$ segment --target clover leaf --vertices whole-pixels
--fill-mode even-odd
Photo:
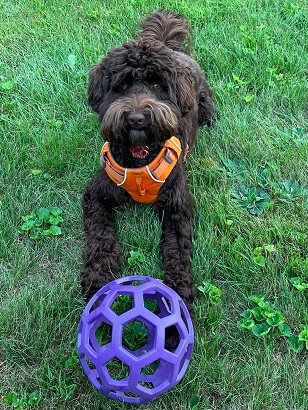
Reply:
[[[221,303],[221,299],[222,291],[216,286],[214,282],[210,281],[206,281],[208,282],[203,282],[203,284],[202,286],[198,286],[198,290],[208,297],[210,302],[213,304],[219,304]]]
[[[37,210],[29,215],[21,216],[24,222],[22,226],[17,229],[21,232],[29,232],[31,240],[38,240],[44,237],[53,236],[57,236],[62,234],[62,229],[58,225],[64,221],[60,215],[62,214],[62,209],[58,207],[48,208],[42,207]]]
[[[138,251],[130,251],[130,256],[127,260],[130,266],[136,266],[137,264],[145,262],[145,256],[141,253]]]

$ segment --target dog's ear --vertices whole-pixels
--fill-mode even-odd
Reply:
[[[215,106],[211,96],[212,96],[212,92],[208,85],[204,82],[203,86],[199,95],[198,106],[198,125],[201,126],[205,125],[210,126],[215,119],[217,115]]]
[[[106,92],[106,59],[103,59],[100,63],[93,65],[89,73],[88,97],[88,103],[94,111],[98,112],[100,103],[103,99]]]
[[[180,109],[183,116],[187,114],[192,108],[194,104],[196,97],[193,84],[192,85],[192,80],[191,76],[187,70],[182,70],[177,73],[176,87],[177,87],[176,91],[177,97],[177,103]]]

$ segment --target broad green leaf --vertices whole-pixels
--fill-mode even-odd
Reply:
[[[11,392],[11,393],[4,397],[3,402],[4,400],[4,403],[10,406],[14,406],[18,401],[18,398],[16,393],[15,392]]]
[[[299,334],[299,341],[308,341],[308,330],[302,330]]]
[[[73,69],[75,67],[77,59],[75,55],[71,54],[67,57],[67,62],[69,66],[69,67]]]
[[[263,310],[267,310],[271,307],[269,303],[269,302],[262,300],[259,303],[258,301],[258,306],[262,308]]]
[[[204,283],[203,286],[199,286],[198,289],[200,291],[203,293],[208,293],[209,289],[211,288],[211,284],[207,282],[208,283]]]
[[[266,321],[269,325],[273,327],[278,326],[284,323],[284,317],[280,314],[282,313],[276,312],[272,317],[268,317]]]
[[[36,218],[35,222],[35,226],[39,227],[40,226],[43,224],[44,220],[42,216],[41,216],[37,218]]]
[[[246,319],[250,319],[252,317],[252,313],[250,309],[249,309],[245,310],[245,311],[241,313],[241,316]]]
[[[308,283],[303,283],[301,284],[296,286],[296,287],[299,291],[303,291],[307,289],[308,289]]]
[[[195,396],[193,396],[189,401],[189,407],[192,409],[197,406],[200,401],[199,397]]]
[[[56,128],[60,128],[63,124],[63,121],[55,119],[52,119],[48,120],[48,123]]]
[[[217,305],[222,303],[222,301],[220,297],[218,296],[212,297],[214,296],[210,297],[210,300],[212,303]]]
[[[250,103],[255,97],[255,95],[249,94],[248,94],[244,97],[244,101],[247,103]]]
[[[38,208],[37,214],[38,216],[42,216],[45,220],[45,216],[49,216],[50,214],[50,213],[49,209],[43,207],[39,209]]]
[[[275,251],[276,250],[274,245],[270,244],[269,245],[265,245],[264,248],[267,252],[271,253]]]
[[[290,337],[292,334],[291,330],[289,326],[287,324],[283,323],[278,326],[279,330],[283,336]]]
[[[33,391],[29,396],[28,401],[27,399],[27,404],[34,406],[38,405],[41,399],[40,395],[38,391]]]
[[[76,365],[79,361],[78,354],[76,349],[74,349],[71,355],[65,363],[65,368],[72,367]],[[96,338],[97,336],[97,330],[96,332]]]
[[[52,225],[57,225],[62,222],[63,222],[63,219],[60,217],[56,217],[52,215],[51,215],[48,222]]]
[[[22,220],[25,221],[31,220],[35,220],[36,216],[33,214],[29,214],[31,215],[22,216]]]
[[[63,234],[62,233],[62,231],[60,227],[55,225],[52,225],[49,229],[50,233],[55,236]]]
[[[304,283],[301,278],[297,277],[293,277],[289,279],[291,283],[294,287],[300,291],[302,291],[306,289],[308,289],[308,283]]]
[[[288,280],[290,281],[292,285],[296,286],[301,283],[301,278],[297,277],[293,277]]]
[[[27,220],[21,227],[21,230],[24,231],[28,231],[30,230],[35,226],[36,222],[35,220],[31,219]]]
[[[288,343],[288,344],[291,349],[292,350],[297,353],[301,351],[303,349],[304,345],[302,341],[299,341],[299,336],[294,334],[293,334],[287,339]]]
[[[263,309],[259,307],[255,307],[251,309],[251,311],[254,317],[257,321],[263,321],[265,318],[266,317],[264,311],[261,310]]]
[[[152,312],[155,312],[156,308],[157,310],[157,305],[156,301],[149,299],[145,299],[144,301],[144,305],[146,309]]]
[[[236,74],[232,73],[232,77],[234,81],[235,81],[240,85],[245,85],[246,83],[239,78]]]
[[[242,320],[237,322],[237,325],[239,329],[243,329],[252,330],[252,329],[255,324],[255,322],[251,319],[244,319]]]
[[[35,169],[31,170],[32,175],[37,176],[41,174],[42,172],[42,170],[38,169]]]
[[[54,216],[56,217],[62,214],[62,212],[63,212],[61,208],[57,207],[54,207],[50,208],[50,213]]]
[[[249,300],[256,304],[258,304],[262,301],[264,301],[265,297],[265,296],[260,294],[258,295],[253,295],[249,297]]]
[[[44,222],[49,223],[50,223],[50,220],[51,214],[47,214],[45,215],[44,216]]]
[[[255,187],[249,188],[243,185],[235,187],[231,194],[234,199],[243,210],[248,210],[251,214],[256,215],[260,215],[267,206],[268,208],[271,204],[270,199],[266,192],[259,189]]]
[[[265,259],[263,255],[259,255],[254,257],[254,261],[258,266],[265,267]]]
[[[212,287],[212,288],[209,292],[209,296],[212,297],[220,297],[222,293],[220,289],[216,287]]]
[[[257,256],[261,254],[263,250],[263,248],[261,247],[256,247],[254,250],[254,254]]]
[[[305,329],[300,332],[298,337],[300,342],[304,342],[305,343],[305,347],[307,351],[308,349],[308,329]]]
[[[41,235],[39,230],[37,230],[37,231],[32,234],[31,233],[30,239],[35,240],[37,240],[41,238]]]
[[[143,325],[143,324],[139,322],[135,322],[134,325],[134,332],[135,330],[136,334],[138,334],[143,336],[143,335],[147,334],[147,331],[145,325]]]
[[[269,306],[270,307],[263,307],[262,309],[264,313],[265,317],[269,318],[273,318],[277,312],[276,310]]]
[[[12,91],[14,89],[15,83],[11,81],[7,81],[0,84],[0,89],[4,90],[5,91]]]
[[[256,336],[261,337],[265,335],[271,330],[271,325],[270,327],[267,323],[263,323],[261,324],[257,324],[252,327],[252,331]]]

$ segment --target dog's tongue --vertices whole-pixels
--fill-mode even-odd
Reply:
[[[134,146],[136,147],[132,147],[130,150],[134,158],[143,159],[147,158],[146,157],[149,153],[149,147],[147,146]]]

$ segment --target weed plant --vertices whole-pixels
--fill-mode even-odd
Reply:
[[[134,36],[138,30],[137,21],[147,13],[163,7],[182,13],[190,20],[192,53],[203,68],[214,93],[220,117],[213,129],[203,129],[186,165],[195,206],[193,273],[197,291],[196,301],[195,349],[188,371],[180,384],[154,402],[143,406],[144,410],[196,409],[205,410],[303,410],[308,408],[307,359],[308,290],[307,171],[308,158],[307,95],[307,3],[301,0],[196,0],[192,2],[181,0],[81,1],[20,1],[0,0],[0,142],[1,146],[0,195],[0,408],[55,410],[133,409],[133,406],[108,400],[91,386],[78,363],[75,349],[77,325],[84,306],[79,283],[84,243],[80,199],[86,183],[99,167],[99,154],[102,143],[98,130],[97,116],[87,107],[87,75],[89,68],[112,48]],[[162,278],[163,272],[159,250],[160,224],[151,207],[132,203],[117,210],[117,230],[123,249],[122,275],[137,273]],[[277,314],[269,326],[266,315],[256,320],[250,316],[253,308],[249,297],[261,294]],[[48,209],[47,226],[37,225],[36,238],[18,228],[24,224],[23,216],[33,216],[27,224],[36,224],[37,210]],[[254,320],[255,332],[239,329],[237,323],[243,320]],[[61,223],[49,224],[52,209],[62,209]],[[294,338],[287,344],[288,327],[292,330],[302,348],[297,352]],[[120,372],[119,363],[114,363],[114,373]],[[127,343],[134,343],[127,333]]]

